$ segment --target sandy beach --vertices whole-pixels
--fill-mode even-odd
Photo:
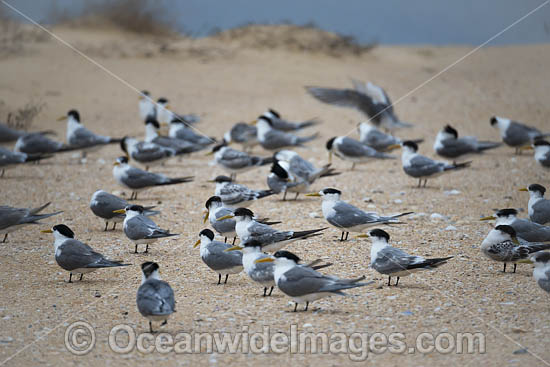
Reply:
[[[134,299],[141,280],[140,263],[153,260],[160,264],[162,277],[171,283],[176,295],[177,311],[160,332],[219,332],[264,331],[289,333],[291,325],[307,333],[404,333],[407,346],[413,346],[419,333],[481,333],[485,336],[486,353],[370,353],[363,365],[433,366],[437,365],[540,366],[550,360],[550,312],[548,295],[535,284],[531,265],[519,265],[516,274],[502,273],[502,265],[482,257],[479,246],[492,225],[478,220],[496,208],[523,208],[522,217],[526,217],[528,195],[517,190],[534,182],[549,187],[548,176],[529,154],[518,156],[505,146],[473,158],[471,168],[429,181],[427,189],[416,189],[417,181],[403,174],[400,160],[373,162],[350,172],[350,164],[337,159],[332,164],[343,174],[318,181],[314,188],[335,187],[343,191],[343,199],[362,208],[385,214],[414,211],[404,225],[386,227],[393,244],[411,253],[428,257],[455,256],[437,271],[418,273],[400,280],[399,287],[386,287],[387,278],[369,268],[371,242],[354,238],[341,244],[338,230],[329,228],[322,236],[288,246],[306,262],[319,258],[335,264],[323,272],[343,277],[365,276],[376,284],[349,291],[349,297],[331,297],[312,303],[308,312],[292,312],[294,305],[277,288],[269,298],[243,274],[229,277],[228,285],[216,285],[218,276],[201,261],[198,248],[192,248],[203,226],[201,217],[205,201],[214,193],[214,186],[206,181],[222,173],[203,152],[170,162],[154,170],[173,176],[195,175],[193,183],[157,188],[140,194],[139,204],[156,205],[162,213],[154,219],[160,226],[182,235],[153,245],[149,254],[133,254],[133,246],[121,230],[103,232],[103,224],[88,208],[91,196],[98,188],[130,197],[112,177],[112,162],[123,153],[116,144],[90,154],[83,164],[69,152],[35,165],[27,165],[8,171],[0,181],[1,205],[33,208],[51,200],[49,211],[64,210],[61,215],[13,233],[1,247],[0,362],[8,366],[64,365],[100,365],[127,366],[154,363],[158,366],[235,365],[297,365],[338,366],[352,364],[349,354],[289,353],[219,353],[163,354],[158,352],[117,354],[108,345],[109,332],[115,325],[128,324],[138,333],[149,331],[147,322],[139,313]],[[393,99],[398,116],[417,125],[414,129],[398,131],[401,138],[425,138],[419,152],[434,158],[433,141],[440,128],[449,122],[463,135],[474,135],[487,140],[499,140],[499,132],[488,124],[491,116],[499,114],[550,131],[549,79],[550,45],[491,47],[480,49],[439,75],[434,76],[467,54],[472,47],[376,47],[358,55],[302,48],[327,36],[317,31],[284,26],[258,29],[200,39],[144,37],[110,27],[99,28],[59,25],[50,30],[87,56],[90,60],[56,40],[30,33],[14,48],[5,43],[0,59],[0,119],[30,102],[44,105],[30,130],[54,129],[59,140],[65,140],[65,123],[55,119],[74,107],[80,111],[83,124],[94,132],[119,137],[126,135],[143,136],[144,128],[138,114],[138,90],[148,89],[154,98],[167,96],[176,112],[197,113],[203,120],[196,126],[204,135],[219,137],[237,121],[251,121],[271,106],[293,121],[317,117],[323,123],[310,131],[320,131],[320,137],[297,152],[318,166],[327,163],[326,140],[337,135],[357,136],[355,124],[366,119],[355,111],[322,104],[305,93],[304,85],[350,88],[349,78],[372,81],[384,87]],[[105,269],[85,276],[82,282],[67,283],[68,274],[55,264],[52,236],[38,232],[60,222],[72,227],[78,238],[109,257],[134,264],[122,269]],[[280,202],[281,196],[271,196],[250,207],[256,214],[284,222],[277,228],[303,230],[325,226],[319,198],[301,197],[296,201]],[[64,345],[66,327],[79,319],[93,325],[96,336],[95,347],[85,356],[72,355]],[[237,176],[239,182],[258,189],[265,188],[269,166]],[[265,156],[272,154],[257,147],[255,153]]]

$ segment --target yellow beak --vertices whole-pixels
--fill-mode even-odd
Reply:
[[[162,127],[166,127],[170,125],[170,124],[166,122],[162,122],[158,124]]]
[[[243,248],[239,246],[234,246],[230,248],[229,248],[223,251],[226,252],[240,250],[244,249]]]
[[[314,193],[316,192],[312,193],[305,194],[305,196],[315,197],[319,197],[322,196],[318,193]]]
[[[44,233],[52,233],[54,232],[50,229],[46,229],[48,230],[42,230],[39,232]]]
[[[255,126],[257,124],[257,120],[254,120],[250,122],[249,121],[248,125]]]
[[[529,264],[533,264],[533,261],[529,259],[522,259],[516,262],[518,263]]]
[[[520,243],[518,239],[516,238],[518,237],[514,237],[513,236],[512,241],[515,245],[520,246]]]
[[[259,259],[255,261],[255,263],[272,262],[274,262],[274,259],[270,257],[266,257],[266,258]]]
[[[367,238],[370,236],[367,234],[360,234],[355,236],[357,238]]]
[[[227,219],[231,219],[235,217],[233,214],[230,214],[226,215],[217,219],[219,221]]]
[[[400,149],[401,147],[401,145],[399,144],[393,144],[387,147],[388,152],[389,151],[397,149]]]
[[[206,223],[209,217],[209,212],[207,211],[204,213],[203,224]]]
[[[484,217],[479,219],[481,221],[494,220],[497,218],[494,216],[486,216],[488,217]]]
[[[172,109],[171,108],[171,106],[170,105],[166,105],[164,108],[168,110]]]
[[[193,248],[196,248],[199,244],[200,246],[201,240],[200,239],[198,240],[197,241],[193,246]]]
[[[57,117],[56,121],[63,121],[67,119],[67,116],[62,116],[58,118]]]
[[[122,214],[126,213],[126,210],[124,209],[117,209],[119,210],[114,210],[113,213]]]
[[[527,146],[523,146],[519,148],[521,150],[519,151],[529,150],[533,150],[534,148],[530,145],[525,145]]]
[[[209,156],[214,154],[214,152],[212,151],[208,152],[204,155],[206,156]]]
[[[526,188],[520,188],[519,191],[529,192],[527,191],[530,191]]]
[[[332,163],[332,151],[329,151],[328,156],[328,162],[329,164]]]
[[[114,161],[113,166],[118,166],[121,164],[119,162],[115,162]]]

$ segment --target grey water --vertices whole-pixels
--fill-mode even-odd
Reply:
[[[150,0],[138,2],[144,3],[163,19],[170,22],[176,30],[198,37],[206,36],[215,30],[224,30],[250,23],[265,24],[293,23],[297,25],[314,24],[322,29],[353,37],[361,43],[416,45],[480,45],[542,4],[547,4],[489,43],[491,45],[550,43],[550,4],[542,0],[379,0],[280,0],[274,1],[254,0]],[[4,0],[33,19],[45,23],[54,23],[60,11],[66,16],[80,16],[94,0]],[[14,14],[10,9],[3,12]]]

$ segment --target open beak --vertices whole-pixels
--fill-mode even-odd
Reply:
[[[528,189],[524,187],[525,188],[520,188],[519,191],[529,192],[527,191],[530,191]]]
[[[193,248],[196,248],[199,244],[200,246],[201,240],[200,239],[198,240],[197,241],[193,246]]]
[[[48,230],[42,230],[39,232],[44,233],[52,233],[54,232],[50,229],[46,229]]]
[[[204,213],[203,224],[207,222],[209,215],[209,211],[207,211]]]
[[[316,192],[312,193],[305,194],[305,196],[315,197],[319,197],[322,196],[318,193],[314,193]]]
[[[217,219],[219,221],[227,219],[231,219],[235,217],[233,214],[230,214],[226,215]]]
[[[272,262],[274,262],[274,259],[270,257],[266,257],[266,258],[259,259],[255,261],[255,263]]]
[[[114,210],[113,213],[122,214],[126,213],[126,210],[124,209],[117,209],[119,210]]]
[[[329,151],[328,156],[328,163],[331,164],[332,162],[332,151]]]
[[[223,251],[226,252],[240,250],[244,249],[243,248],[239,246],[234,246],[230,248],[229,248]]]
[[[478,219],[481,221],[495,220],[497,218],[494,216],[487,216],[482,218]]]
[[[62,116],[58,118],[57,117],[56,121],[63,121],[67,119],[67,116]]]
[[[357,238],[367,238],[370,236],[367,234],[360,234],[355,236]]]

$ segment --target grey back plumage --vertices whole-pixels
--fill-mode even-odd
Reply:
[[[383,222],[388,220],[388,218],[382,219],[375,214],[366,212],[350,204],[343,201],[339,201],[334,205],[333,209],[335,213],[334,215],[326,218],[331,225],[341,228],[348,228],[371,223]]]
[[[504,142],[510,146],[514,147],[521,146],[527,144],[531,142],[537,137],[543,135],[539,130],[535,128],[515,121],[511,121],[503,139]]]
[[[543,225],[550,222],[550,200],[543,199],[538,201],[532,206],[533,210],[533,214],[529,217],[531,221]]]
[[[375,261],[371,263],[372,268],[382,274],[390,274],[406,270],[410,265],[424,261],[422,257],[410,255],[400,249],[389,246],[386,246],[378,252]]]
[[[64,144],[60,142],[52,140],[43,134],[39,133],[30,133],[20,137],[17,141],[15,148],[20,151],[24,153],[31,154],[38,154],[55,153],[60,151],[66,148]]]
[[[127,264],[124,264],[106,259],[103,255],[95,251],[89,246],[86,244],[74,239],[67,239],[61,244],[56,252],[56,256],[55,257],[56,261],[60,267],[68,271],[84,268],[99,268],[123,266]]]
[[[221,208],[216,211],[215,218],[216,219],[210,220],[210,223],[217,232],[221,234],[235,232],[236,223],[235,219],[231,219],[217,220],[217,219],[222,217],[233,213],[233,211],[228,208]]]
[[[356,283],[364,278],[361,278],[350,280],[335,278],[337,277],[326,276],[318,272],[311,268],[299,266],[295,266],[282,275],[277,284],[282,292],[292,297],[298,297],[313,293],[328,292],[340,294],[342,290],[356,287],[369,284],[367,283]]]
[[[344,137],[341,142],[336,148],[343,154],[348,157],[357,158],[364,157],[368,157],[386,159],[392,159],[396,157],[380,152],[375,149],[368,146],[354,139],[348,137]]]
[[[439,162],[424,156],[420,155],[415,155],[410,161],[411,165],[403,167],[405,172],[411,176],[416,178],[421,177],[429,176],[440,172],[444,170],[447,164],[443,162]]]
[[[149,279],[140,286],[137,293],[136,301],[139,312],[144,316],[160,316],[169,315],[175,312],[175,299],[173,290],[167,282],[157,279]]]
[[[530,242],[546,242],[550,241],[550,226],[546,226],[535,223],[525,219],[516,218],[511,225],[516,232],[518,237]]]
[[[74,130],[72,135],[68,138],[68,145],[84,148],[102,144],[106,144],[110,142],[110,137],[95,134],[89,130],[82,126]]]
[[[160,228],[152,220],[147,217],[143,215],[138,215],[125,221],[124,227],[124,231],[127,237],[132,240],[147,239],[154,238],[158,238],[165,237],[169,235],[168,231]]]
[[[138,189],[153,186],[164,183],[170,181],[165,175],[145,171],[135,167],[128,166],[121,178],[122,182],[126,185],[132,189]]]
[[[202,256],[202,259],[208,267],[215,271],[222,271],[225,269],[230,269],[235,267],[242,266],[242,257],[243,255],[241,251],[232,251],[226,252],[224,251],[232,247],[231,245],[221,242],[217,241],[211,241],[207,246],[207,252],[205,256]]]

